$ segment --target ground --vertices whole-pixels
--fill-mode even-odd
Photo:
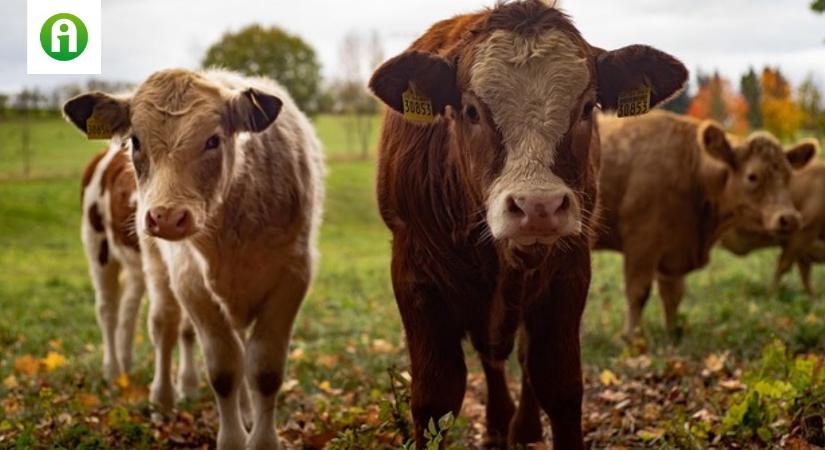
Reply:
[[[645,313],[645,341],[627,343],[620,337],[625,308],[619,255],[601,252],[594,255],[594,276],[584,320],[582,340],[586,380],[584,424],[590,449],[651,448],[780,448],[805,449],[825,445],[821,421],[825,410],[825,370],[820,370],[825,342],[825,304],[821,295],[811,299],[804,295],[795,273],[787,277],[778,293],[768,294],[766,289],[777,253],[769,249],[741,259],[717,249],[708,268],[691,276],[682,310],[686,333],[678,345],[670,344],[663,330],[660,307],[655,293]],[[93,297],[79,238],[79,173],[101,142],[88,142],[58,118],[39,118],[29,123],[32,155],[28,177],[24,177],[20,143],[22,121],[0,119],[0,395],[0,448],[212,448],[217,418],[211,394],[202,377],[200,399],[183,404],[172,415],[155,414],[146,397],[153,361],[144,319],[140,321],[134,372],[110,386],[100,379],[100,338],[94,315]],[[296,324],[289,359],[289,372],[280,397],[278,420],[281,436],[287,448],[402,448],[409,445],[408,361],[388,275],[389,237],[377,214],[373,190],[374,162],[354,159],[341,145],[342,125],[336,117],[317,118],[320,136],[329,149],[328,202],[320,240],[321,268]],[[434,425],[433,445],[446,434],[450,448],[478,448],[483,433],[484,385],[477,360],[468,347],[469,389],[461,415]],[[825,267],[814,270],[815,289],[825,293]],[[518,367],[510,362],[513,394],[518,391]]]

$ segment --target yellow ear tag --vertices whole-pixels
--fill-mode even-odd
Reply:
[[[111,125],[106,121],[100,119],[92,115],[86,120],[86,132],[87,138],[91,140],[96,139],[110,139],[113,135]]]
[[[403,114],[406,119],[413,122],[424,123],[432,123],[434,119],[432,104],[430,99],[426,97],[414,94],[410,88],[402,94],[403,106]]]
[[[637,89],[620,93],[618,97],[618,106],[617,111],[618,117],[623,117],[639,115],[647,113],[650,109],[650,100],[651,90],[649,86],[643,86]]]

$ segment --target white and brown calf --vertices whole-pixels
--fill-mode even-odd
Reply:
[[[125,148],[118,140],[113,140],[108,148],[95,156],[86,167],[82,183],[82,206],[81,235],[95,292],[97,317],[103,339],[103,376],[111,381],[131,369],[134,335],[142,298],[148,281],[152,298],[169,291],[168,287],[159,290],[156,282],[145,277],[142,262],[141,250],[135,227],[135,217],[137,197],[134,171]],[[183,396],[192,396],[197,390],[197,378],[194,366],[194,331],[188,320],[179,328],[182,347],[179,371],[179,385]],[[167,390],[165,399],[159,399],[157,389],[153,390],[153,401],[169,406],[173,400],[171,381],[171,367],[157,364],[155,378]],[[153,308],[153,316],[158,314],[157,308]]]
[[[68,118],[85,133],[90,116],[127,142],[137,180],[137,223],[147,280],[167,280],[171,289],[163,295],[153,292],[152,334],[159,351],[158,365],[168,364],[176,337],[180,313],[176,298],[194,324],[206,360],[208,377],[217,400],[220,417],[218,448],[279,449],[274,423],[276,395],[283,380],[290,334],[297,311],[308,289],[316,258],[315,241],[321,215],[323,162],[319,143],[309,122],[282,87],[269,80],[245,78],[225,71],[166,70],[153,74],[127,99],[91,92],[68,101],[64,109]],[[239,405],[244,383],[249,383],[254,409],[254,423],[249,437],[243,426]]]

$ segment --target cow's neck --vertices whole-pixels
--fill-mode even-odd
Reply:
[[[702,219],[700,223],[702,230],[703,246],[710,248],[721,235],[732,223],[736,206],[729,201],[726,192],[730,175],[730,171],[723,165],[703,152],[699,168],[700,196],[698,201]]]

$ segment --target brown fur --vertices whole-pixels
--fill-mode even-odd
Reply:
[[[814,290],[810,279],[811,267],[814,263],[825,263],[825,161],[817,160],[793,175],[790,184],[790,190],[793,203],[802,215],[802,225],[799,231],[788,237],[779,237],[765,232],[761,229],[746,225],[737,226],[724,234],[720,242],[722,246],[738,255],[744,255],[755,249],[766,247],[780,246],[783,251],[778,259],[773,281],[773,288],[777,288],[782,276],[796,263],[799,270],[803,287],[809,295],[814,295]]]
[[[789,200],[787,188],[791,172],[790,153],[786,154],[776,140],[766,134],[756,134],[734,147],[728,142],[731,138],[715,125],[659,111],[643,116],[621,120],[605,117],[600,120],[603,155],[600,201],[603,211],[596,248],[621,251],[625,259],[625,286],[628,305],[627,334],[634,335],[640,324],[641,313],[655,277],[664,305],[666,324],[670,331],[679,334],[676,312],[685,290],[683,276],[707,264],[711,248],[725,230],[737,223],[750,222],[763,229],[771,228],[782,219],[798,220],[798,214]],[[747,184],[750,173],[759,175],[754,185]]]
[[[392,232],[392,278],[397,304],[404,324],[412,366],[412,408],[418,448],[424,445],[423,433],[429,421],[460,409],[467,379],[461,340],[467,335],[482,358],[488,385],[487,444],[496,446],[526,444],[541,439],[540,407],[550,415],[555,449],[583,449],[581,422],[582,383],[579,346],[579,325],[590,280],[590,224],[595,221],[599,144],[597,128],[583,107],[596,96],[596,64],[601,50],[590,48],[566,16],[538,1],[505,2],[490,10],[438,22],[401,55],[386,62],[373,76],[369,87],[392,109],[386,113],[379,148],[377,192],[381,216]],[[583,229],[549,244],[521,246],[492,238],[485,210],[491,184],[502,174],[507,150],[490,108],[469,90],[476,47],[500,29],[528,36],[560,29],[586,59],[590,82],[571,112],[570,124],[557,147],[552,167],[544,167],[538,176],[553,176],[572,191]],[[438,118],[431,126],[409,123],[399,114],[401,93],[409,87],[430,98]],[[522,399],[516,412],[504,376],[504,362],[513,349],[517,329],[522,329],[520,358],[523,371]],[[479,119],[472,123],[465,108],[477,106]]]

